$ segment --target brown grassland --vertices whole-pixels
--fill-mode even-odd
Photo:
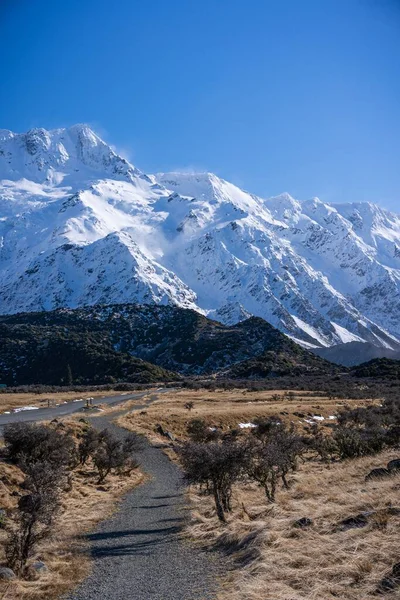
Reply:
[[[219,548],[232,556],[232,566],[219,597],[222,600],[373,600],[377,584],[400,558],[400,516],[389,516],[387,507],[400,507],[400,475],[384,480],[365,481],[365,476],[372,468],[384,466],[389,460],[400,457],[395,451],[385,451],[379,455],[325,464],[315,457],[299,463],[299,469],[290,476],[290,489],[279,488],[275,505],[268,503],[263,490],[252,483],[237,484],[234,489],[234,505],[225,525],[220,524],[216,516],[212,499],[194,486],[188,491],[194,507],[187,533],[190,538],[209,547]],[[304,419],[294,416],[293,412],[330,417],[345,405],[362,406],[372,404],[371,400],[336,401],[331,398],[299,392],[289,396],[283,392],[244,392],[240,390],[215,392],[182,390],[165,394],[144,411],[133,413],[121,418],[119,422],[127,428],[146,434],[154,442],[169,447],[165,440],[153,431],[157,423],[181,439],[185,439],[186,424],[193,418],[204,418],[209,426],[236,427],[241,422],[251,422],[255,417],[276,415],[296,423],[299,429],[308,427]],[[340,521],[364,511],[378,511],[365,527],[339,531],[334,528]],[[312,518],[313,526],[302,529],[293,527],[294,521],[303,517]],[[191,411],[184,407],[187,402],[195,403]],[[329,433],[329,419],[321,423]],[[387,597],[397,597],[395,591]],[[167,453],[174,454],[171,447]]]
[[[329,426],[329,417],[334,416],[337,411],[347,406],[357,407],[371,405],[380,401],[367,399],[359,400],[337,400],[319,394],[315,392],[288,392],[279,390],[265,391],[249,391],[241,389],[237,390],[219,390],[211,392],[204,390],[177,390],[163,394],[144,411],[131,413],[120,418],[119,422],[122,426],[146,435],[155,441],[166,441],[155,434],[154,429],[156,424],[161,424],[164,429],[170,431],[179,438],[185,439],[187,423],[192,419],[198,418],[205,419],[208,425],[226,428],[237,428],[239,423],[246,423],[251,422],[257,417],[278,416],[284,420],[293,421],[302,427],[308,427],[304,420],[313,415],[322,415],[326,420],[326,426]],[[189,411],[185,406],[189,402],[193,402],[193,408]],[[294,413],[304,414],[304,417],[298,417]]]
[[[60,509],[52,537],[44,541],[31,560],[42,560],[47,566],[49,570],[34,581],[14,580],[9,583],[0,581],[0,598],[6,600],[51,600],[60,596],[83,580],[90,570],[90,558],[85,552],[85,544],[81,536],[93,529],[98,522],[108,517],[115,509],[122,495],[143,481],[145,476],[137,469],[128,477],[112,473],[100,487],[97,483],[97,477],[92,466],[88,464],[73,471],[72,489],[63,494]],[[24,478],[20,468],[0,461],[0,508],[11,509],[18,503],[18,496],[12,495],[20,493],[20,485]],[[70,417],[62,422],[77,433],[82,426],[77,417]],[[7,534],[0,528],[0,561],[3,561],[4,541]]]

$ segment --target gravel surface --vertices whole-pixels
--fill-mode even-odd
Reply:
[[[92,573],[76,590],[67,596],[67,600],[209,600],[216,597],[218,577],[224,567],[222,557],[215,553],[203,551],[184,540],[180,534],[187,515],[181,471],[160,449],[154,448],[146,441],[140,456],[141,468],[151,476],[148,482],[137,487],[125,496],[118,511],[108,520],[103,522],[94,533],[88,535],[93,563]],[[93,423],[98,429],[108,427],[117,436],[125,436],[127,431],[111,423],[115,415],[93,419]]]
[[[26,422],[35,422],[52,419],[58,417],[66,416],[77,412],[84,411],[86,404],[86,399],[79,401],[69,401],[50,408],[45,407],[35,410],[31,410],[14,413],[12,412],[8,414],[4,413],[0,414],[0,434],[5,425],[9,423]],[[95,398],[92,402],[93,407],[102,404],[106,404],[111,406],[126,402],[132,399],[139,399],[144,397],[148,392],[122,394]],[[157,393],[165,393],[167,389],[162,389]]]

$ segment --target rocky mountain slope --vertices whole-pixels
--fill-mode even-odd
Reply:
[[[359,341],[394,350],[400,347],[400,217],[371,204],[328,205],[316,199],[299,202],[286,194],[273,198],[261,198],[246,192],[210,173],[178,173],[146,175],[123,159],[86,126],[79,125],[71,128],[54,130],[34,129],[23,135],[0,130],[0,314],[98,304],[132,302],[165,305],[170,304],[193,309],[227,324],[233,324],[251,315],[261,317],[306,347],[325,347],[344,342]]]
[[[108,306],[101,305],[79,309],[66,309],[37,313],[25,313],[0,317],[0,382],[10,384],[37,383],[61,384],[70,383],[105,383],[115,381],[155,381],[173,378],[171,370],[186,375],[209,374],[220,372],[240,361],[269,353],[280,367],[268,373],[272,375],[338,372],[338,368],[301,347],[262,319],[254,317],[231,326],[213,321],[194,311],[173,306],[146,305],[142,306],[125,304]],[[285,362],[285,373],[281,367]]]

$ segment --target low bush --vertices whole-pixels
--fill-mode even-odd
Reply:
[[[51,464],[56,468],[65,468],[73,466],[76,462],[77,457],[75,443],[73,437],[67,432],[62,432],[51,427],[43,425],[24,423],[7,424],[4,430],[4,439],[8,455],[11,461],[17,464],[31,464],[39,462],[46,462]]]
[[[221,522],[226,522],[225,513],[231,511],[231,504],[232,486],[244,472],[246,450],[243,444],[229,440],[230,441],[187,442],[178,450],[185,475],[185,479],[188,484],[197,484],[205,488],[206,492],[212,494],[215,504],[217,515]]]
[[[203,419],[198,418],[196,419],[192,419],[188,424],[187,428],[187,432],[191,440],[198,443],[214,441],[220,437],[220,432],[215,428],[209,427]]]
[[[98,484],[103,483],[108,475],[114,470],[120,473],[128,474],[134,469],[138,467],[138,463],[133,456],[133,452],[137,450],[136,436],[130,434],[122,441],[115,437],[109,430],[106,429],[98,434],[98,445],[93,457],[93,461],[98,473]]]

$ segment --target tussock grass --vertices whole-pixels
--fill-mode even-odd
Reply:
[[[316,462],[306,462],[292,478],[290,490],[279,490],[276,504],[268,506],[261,489],[252,484],[235,486],[235,506],[226,526],[220,525],[214,511],[212,499],[192,490],[190,495],[195,508],[187,534],[201,544],[221,549],[233,558],[234,567],[229,574],[226,586],[219,596],[220,600],[315,600],[364,600],[376,598],[374,591],[379,581],[400,558],[400,516],[387,516],[385,508],[400,505],[400,475],[386,480],[364,482],[364,476],[370,469],[383,464],[397,455],[393,452],[386,452],[381,455],[327,465]],[[381,516],[371,519],[366,527],[334,532],[335,524],[347,517],[369,510],[382,510]],[[293,528],[293,522],[302,517],[313,518],[313,526],[303,529]]]
[[[169,392],[159,396],[157,400],[143,411],[131,413],[119,419],[119,423],[124,427],[146,435],[153,443],[159,443],[164,440],[155,434],[154,430],[157,423],[161,424],[164,429],[170,431],[180,439],[184,439],[187,435],[186,431],[187,425],[191,419],[199,418],[205,419],[209,426],[223,427],[221,429],[237,428],[239,423],[249,423],[257,417],[278,416],[284,420],[292,421],[304,428],[308,426],[303,419],[293,413],[304,414],[306,419],[308,413],[322,416],[327,420],[322,422],[322,426],[329,425],[329,416],[334,416],[340,408],[350,405],[354,408],[360,406],[366,406],[381,402],[376,400],[337,400],[312,392],[293,392],[293,396],[289,396],[286,391],[279,390],[263,391],[238,390],[220,390],[213,392],[205,390],[181,390]],[[188,411],[184,405],[189,402],[194,402],[193,410]]]

